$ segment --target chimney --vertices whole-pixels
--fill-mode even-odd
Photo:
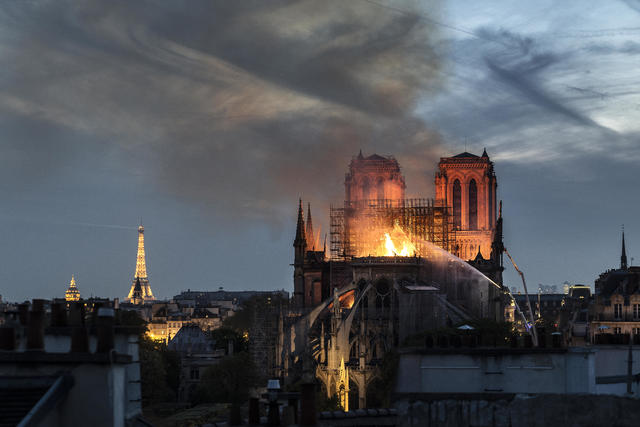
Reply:
[[[301,399],[301,407],[300,426],[315,426],[317,422],[316,421],[315,394],[315,384],[309,382],[309,383],[302,384]]]
[[[13,351],[16,349],[16,341],[15,328],[12,326],[5,326],[0,328],[0,350]]]
[[[67,327],[67,318],[66,303],[51,303],[51,327]]]
[[[29,303],[23,303],[18,305],[19,320],[21,325],[26,327],[28,323],[29,317]]]
[[[80,302],[69,302],[68,324],[71,326],[83,326],[84,322],[85,310],[84,303]]]
[[[109,353],[114,347],[114,341],[115,337],[113,325],[114,325],[114,315],[115,317],[114,309],[109,307],[99,307],[97,314],[97,333],[98,337],[97,348],[97,353]]]
[[[34,299],[27,326],[27,350],[44,351],[44,331],[45,315],[44,310],[45,300],[38,299]]]

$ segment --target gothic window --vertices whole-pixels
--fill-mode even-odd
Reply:
[[[460,182],[457,178],[453,184],[453,206],[454,226],[457,230],[461,228],[461,186]]]
[[[640,318],[640,304],[633,304],[633,318],[636,319]]]
[[[378,200],[382,200],[385,198],[384,193],[384,182],[382,178],[378,178],[377,185],[377,198]]]
[[[469,210],[468,208],[469,216],[468,220],[469,224],[469,229],[473,230],[477,229],[477,187],[476,182],[473,178],[469,183]]]
[[[365,200],[370,199],[370,184],[368,178],[365,177],[362,181],[361,188],[362,186],[362,199]]]

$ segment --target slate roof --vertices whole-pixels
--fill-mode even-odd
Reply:
[[[461,153],[452,157],[456,158],[461,158],[466,157],[477,158],[480,156],[475,155],[465,151],[466,152]]]

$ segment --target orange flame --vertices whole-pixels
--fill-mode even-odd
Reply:
[[[384,243],[385,252],[383,256],[414,256],[417,251],[415,246],[408,237],[396,221],[391,233],[384,233],[385,242]]]
[[[391,230],[384,229],[366,233],[363,237],[367,237],[365,242],[362,242],[362,248],[358,256],[413,256],[417,254],[417,249],[415,245],[407,235],[399,224],[396,222]]]

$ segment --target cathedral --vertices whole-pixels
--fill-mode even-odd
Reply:
[[[294,290],[291,310],[281,315],[272,373],[289,382],[311,370],[322,385],[328,397],[337,396],[343,409],[365,408],[374,403],[366,400],[380,380],[380,363],[385,354],[399,346],[413,334],[474,319],[488,318],[500,321],[504,318],[505,300],[502,284],[502,219],[496,196],[497,182],[492,162],[485,150],[481,156],[465,153],[441,159],[435,178],[436,198],[405,199],[406,184],[398,161],[392,157],[359,154],[352,159],[345,177],[345,198],[343,206],[331,206],[329,249],[325,238],[321,248],[319,236],[314,234],[310,204],[305,215],[303,203],[299,201],[294,246]]]

